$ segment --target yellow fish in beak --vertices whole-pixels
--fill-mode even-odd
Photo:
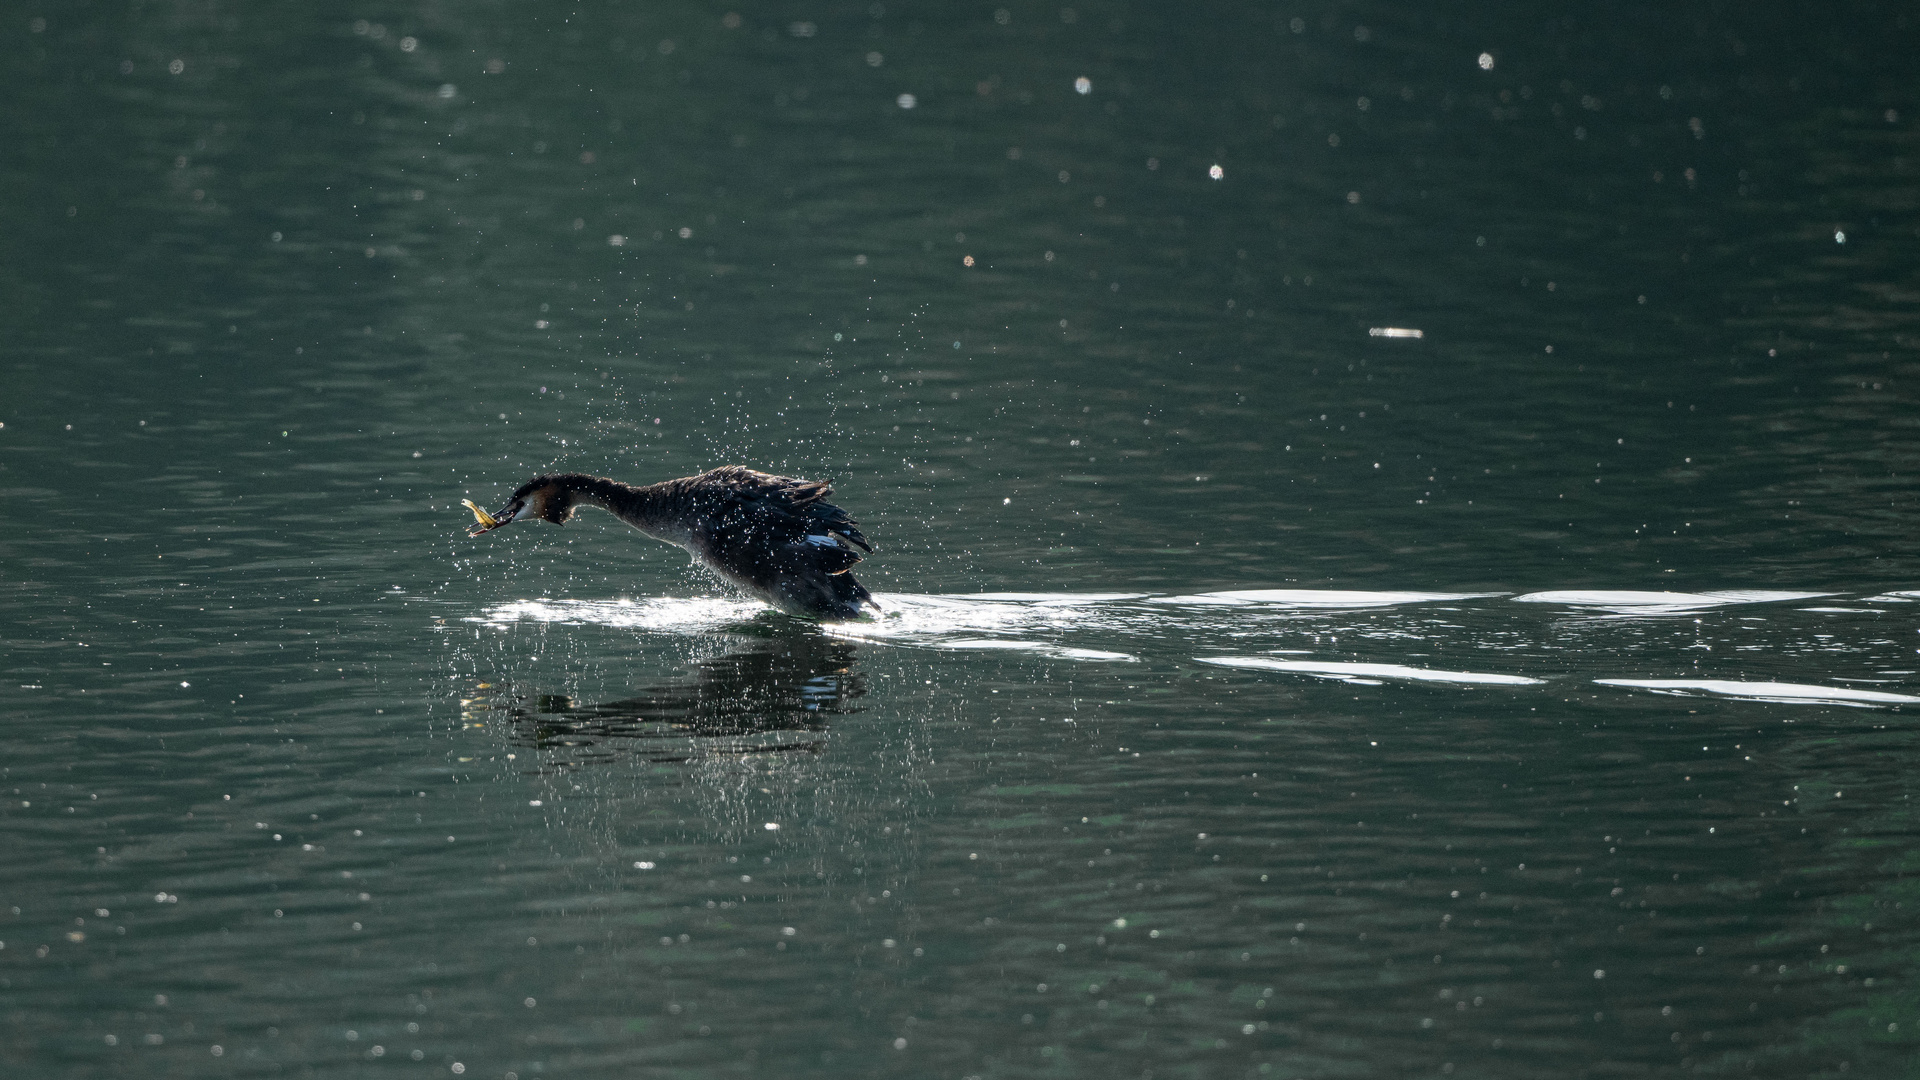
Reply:
[[[477,524],[469,529],[470,535],[478,535],[484,532],[500,527],[504,523],[470,500],[463,500],[463,504],[473,513]]]

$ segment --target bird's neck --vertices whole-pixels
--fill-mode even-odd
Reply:
[[[630,525],[654,538],[677,545],[684,545],[688,538],[688,530],[662,483],[641,488],[606,478],[577,474],[569,474],[558,478],[572,496],[575,503],[593,505],[609,511]]]

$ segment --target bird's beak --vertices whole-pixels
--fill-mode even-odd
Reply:
[[[513,499],[497,514],[490,514],[470,500],[463,500],[463,504],[468,507],[475,516],[476,523],[468,528],[469,536],[477,536],[504,526],[515,520],[517,515],[526,505],[522,500]]]

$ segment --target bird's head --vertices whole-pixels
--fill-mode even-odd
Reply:
[[[475,515],[476,523],[469,527],[469,535],[478,536],[516,521],[539,519],[562,525],[570,517],[574,509],[573,493],[553,476],[538,476],[516,490],[499,512],[489,514],[469,500],[464,502]]]

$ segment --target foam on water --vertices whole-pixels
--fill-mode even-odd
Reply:
[[[1545,680],[1530,677],[1476,672],[1424,669],[1399,664],[1284,660],[1267,657],[1197,657],[1198,662],[1229,667],[1288,672],[1369,685],[1379,685],[1386,679],[1487,685],[1541,685]]]
[[[1786,703],[1825,704],[1864,707],[1920,702],[1920,696],[1794,683],[1723,680],[1596,679],[1595,684],[1643,689],[1658,693],[1688,696],[1700,692],[1744,700]]]

